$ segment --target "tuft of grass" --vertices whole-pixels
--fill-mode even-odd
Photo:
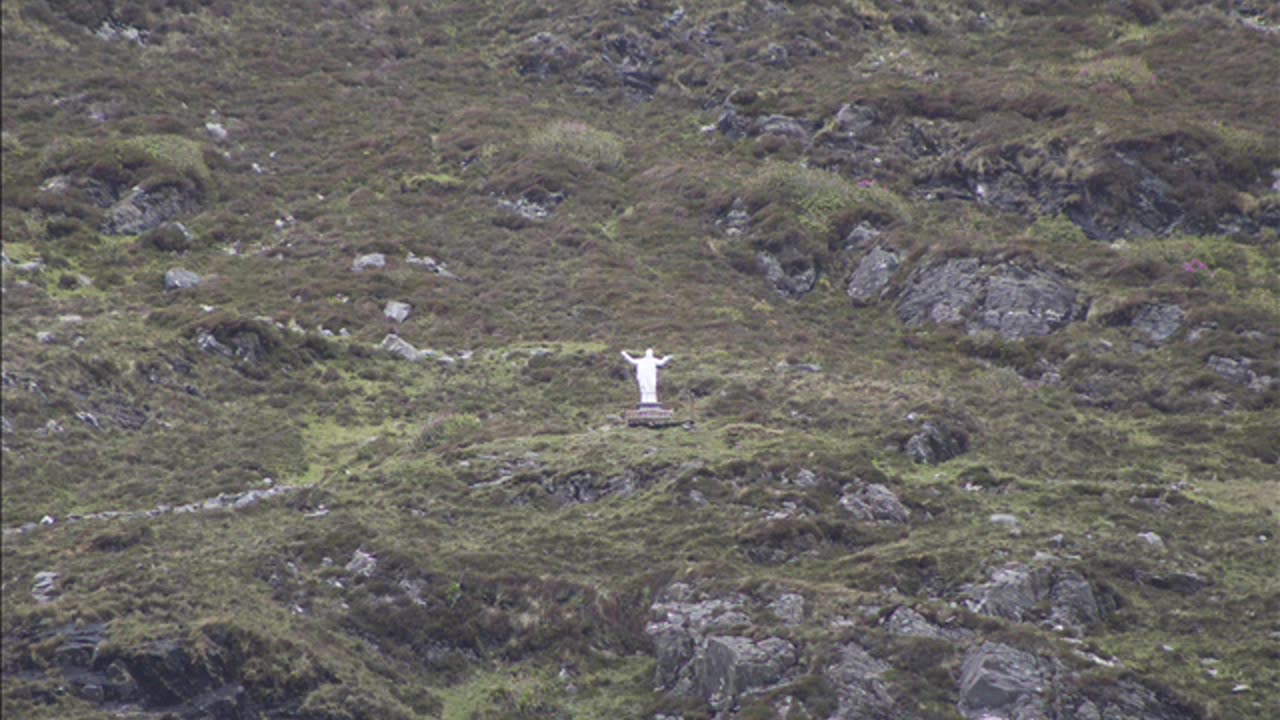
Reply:
[[[566,157],[599,170],[606,171],[619,167],[623,160],[623,142],[613,133],[595,128],[585,122],[570,120],[557,120],[532,133],[529,139],[530,146],[553,155]]]

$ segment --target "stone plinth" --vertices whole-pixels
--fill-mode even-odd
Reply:
[[[636,426],[659,427],[677,424],[674,411],[667,408],[658,403],[642,403],[631,409],[625,410],[623,414],[628,426]]]

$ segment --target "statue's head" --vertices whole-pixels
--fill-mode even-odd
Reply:
[[[646,351],[646,357],[652,357],[654,356],[654,352],[652,348],[647,348]]]

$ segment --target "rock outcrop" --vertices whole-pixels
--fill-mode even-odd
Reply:
[[[1077,293],[1062,274],[1055,271],[1003,262],[989,267],[976,258],[952,258],[917,269],[909,278],[898,302],[898,316],[907,327],[917,327],[927,323],[963,326],[970,333],[991,331],[1011,340],[1047,335],[1078,319],[1082,309],[1077,300]]]

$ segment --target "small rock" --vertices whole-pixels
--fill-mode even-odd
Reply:
[[[760,253],[757,258],[759,266],[766,279],[778,294],[784,298],[796,299],[808,294],[816,287],[818,275],[816,266],[809,260],[800,260],[784,266],[777,257],[769,253]]]
[[[994,525],[1007,529],[1011,535],[1017,535],[1021,533],[1021,528],[1020,523],[1016,517],[1010,514],[992,514],[989,518],[989,522]]]
[[[44,344],[52,344],[56,341],[56,337],[52,332],[46,331],[37,332],[36,338],[39,343]]]
[[[38,604],[47,604],[57,598],[60,593],[58,586],[59,574],[51,571],[41,571],[34,575],[31,594]]]
[[[910,511],[901,502],[897,495],[885,486],[880,484],[872,484],[861,486],[852,483],[846,487],[839,501],[840,505],[857,519],[868,522],[881,522],[897,524],[906,524],[910,518]]]
[[[770,611],[782,621],[784,625],[795,626],[803,624],[805,611],[805,602],[803,596],[793,593],[787,593],[780,596],[769,604]]]
[[[420,351],[411,344],[406,341],[395,334],[388,334],[379,346],[380,348],[411,362],[417,362],[434,354],[432,351]]]
[[[209,136],[216,142],[225,142],[228,138],[228,132],[224,126],[220,123],[214,122],[206,122],[205,129]]]
[[[202,278],[194,272],[181,268],[174,268],[167,271],[164,276],[164,283],[165,289],[170,291],[175,290],[189,289],[197,287],[201,284]]]
[[[372,253],[359,256],[352,262],[352,270],[358,272],[373,269],[380,269],[386,266],[386,259],[384,254],[380,253]]]
[[[396,301],[389,301],[384,308],[384,316],[387,318],[396,322],[404,322],[408,317],[413,307],[407,303]]]
[[[944,629],[935,624],[910,607],[903,606],[895,610],[885,621],[883,625],[886,631],[894,635],[949,640],[953,641],[959,639],[965,635],[966,631],[955,629]]]
[[[419,267],[446,278],[457,279],[457,275],[447,270],[446,266],[438,262],[429,256],[417,256],[411,251],[407,253],[406,263],[412,266]]]
[[[1185,318],[1185,313],[1178,305],[1150,304],[1142,307],[1133,318],[1131,326],[1147,335],[1152,341],[1158,345],[1163,343],[1172,337],[1181,327]]]
[[[959,456],[967,451],[967,440],[961,435],[954,433],[943,423],[925,422],[922,427],[921,432],[911,437],[905,445],[905,452],[910,459],[919,464],[936,465]]]
[[[377,569],[377,560],[375,556],[358,549],[353,552],[352,558],[345,567],[346,571],[358,576],[367,577],[371,576]]]
[[[1165,545],[1161,536],[1153,532],[1143,532],[1138,534],[1138,537],[1151,547],[1155,549],[1164,549]]]
[[[845,293],[857,304],[865,304],[879,299],[900,265],[899,256],[895,253],[876,246],[864,257],[849,279]]]

